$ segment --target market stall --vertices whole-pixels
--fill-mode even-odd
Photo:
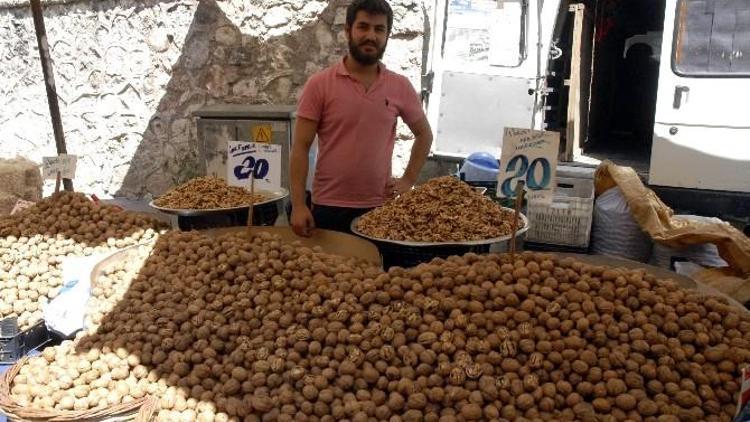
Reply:
[[[409,268],[381,269],[375,247],[349,235],[322,232],[315,238],[299,241],[287,228],[240,227],[205,231],[171,231],[111,256],[95,268],[91,282],[92,297],[86,305],[86,327],[61,345],[43,349],[39,356],[21,359],[0,381],[0,410],[17,420],[97,420],[108,417],[147,420],[387,420],[397,416],[405,420],[512,420],[519,417],[564,420],[610,416],[637,420],[668,416],[692,420],[725,420],[735,413],[739,369],[750,355],[750,317],[740,306],[714,291],[708,291],[670,273],[637,263],[598,258],[524,252],[512,254],[468,254],[437,259]],[[19,240],[48,207],[43,203],[16,217],[27,223],[4,226]],[[109,215],[109,228],[121,224],[119,211],[111,215],[81,201],[78,217]],[[96,235],[71,236],[82,242]]]
[[[22,361],[0,382],[0,409],[17,417],[78,415],[79,420],[116,411],[129,404],[127,412],[153,413],[159,420],[222,420],[269,415],[283,421],[318,418],[385,419],[401,414],[407,420],[448,416],[468,420],[508,418],[581,419],[607,414],[635,419],[667,413],[698,420],[734,413],[738,386],[734,373],[747,356],[748,316],[725,299],[681,287],[678,282],[656,278],[644,270],[591,265],[573,258],[531,253],[453,257],[412,268],[383,272],[366,260],[327,254],[265,232],[253,235],[243,231],[215,235],[192,232],[172,232],[161,237],[140,266],[137,259],[120,260],[126,269],[104,265],[98,278],[109,277],[111,294],[98,309],[101,319],[61,346],[45,349],[41,356]],[[140,269],[127,271],[128,262]]]
[[[215,177],[199,177],[180,185],[149,203],[151,214],[136,213],[74,192],[58,192],[0,221],[2,317],[14,318],[22,330],[47,327],[65,340],[41,342],[18,353],[0,379],[0,411],[14,420],[240,421],[245,420],[514,420],[520,418],[550,420],[729,420],[737,410],[741,370],[750,356],[750,315],[740,303],[716,290],[662,268],[611,257],[523,251],[523,236],[537,221],[524,215],[520,196],[511,210],[451,175],[431,180],[352,221],[353,235],[317,230],[308,238],[298,238],[288,226],[257,226],[257,207],[279,202],[287,193],[232,186]],[[730,263],[740,263],[745,247],[725,235],[721,248]],[[199,225],[166,224],[160,215],[200,216],[207,230],[193,230]],[[232,213],[245,216],[243,222],[221,220]]]
[[[190,179],[147,204],[152,212],[179,217],[172,225],[152,214],[136,213],[73,191],[76,157],[66,152],[39,1],[34,1],[38,38],[59,157],[44,157],[43,177],[57,180],[55,193],[0,218],[0,356],[12,356],[0,379],[0,413],[15,421],[371,421],[583,420],[724,421],[735,416],[750,353],[750,313],[732,297],[674,273],[632,260],[523,251],[523,236],[586,250],[589,245],[594,186],[573,186],[555,192],[558,139],[555,133],[506,128],[496,193],[516,208],[506,208],[451,175],[433,179],[352,221],[352,235],[317,230],[310,238],[297,238],[278,215],[284,200],[290,139],[286,118],[281,131],[276,120],[250,126],[250,139],[201,139],[206,176]],[[671,212],[645,189],[627,196],[628,173],[605,164],[598,185],[623,188],[644,243],[652,239],[674,246],[710,239],[729,265],[743,277],[750,271],[750,243],[723,225],[691,227],[673,222]],[[519,179],[527,185],[530,198],[524,214]],[[56,332],[56,341],[35,334],[39,327]]]

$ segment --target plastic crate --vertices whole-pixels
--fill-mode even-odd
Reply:
[[[529,242],[584,248],[588,247],[590,239],[594,204],[594,181],[590,179],[558,177],[557,185],[551,204],[544,204],[533,200],[528,203],[527,212],[530,228],[525,239]]]
[[[177,220],[179,228],[184,231],[206,229],[223,227],[246,226],[248,210],[245,209],[201,215],[193,216],[178,216]],[[253,226],[273,226],[279,215],[279,201],[269,203],[255,206],[253,207]]]
[[[0,365],[12,365],[22,357],[36,350],[42,350],[43,348],[61,343],[62,339],[49,331],[43,320],[26,330],[22,331],[11,338],[7,337],[0,339]],[[16,321],[13,321],[14,326]]]

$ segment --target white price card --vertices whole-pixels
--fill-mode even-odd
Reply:
[[[43,157],[43,175],[44,179],[57,179],[57,173],[60,172],[62,178],[71,179],[75,178],[77,159],[77,155],[61,154],[57,156],[47,157]]]
[[[231,186],[241,186],[249,189],[251,184],[251,177],[255,178],[255,189],[274,191],[281,189],[281,145],[277,144],[246,142],[229,141],[227,152],[227,183]]]
[[[500,165],[500,172],[498,176],[497,197],[515,198],[516,181],[521,180],[525,182],[528,200],[545,203],[551,203],[556,182],[556,171],[559,149],[559,133],[516,128],[505,128],[504,132]]]

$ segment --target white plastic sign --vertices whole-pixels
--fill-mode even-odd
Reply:
[[[500,165],[500,172],[498,178],[497,197],[515,198],[516,181],[521,180],[525,182],[528,201],[551,203],[555,186],[557,161],[559,148],[559,133],[516,128],[505,128],[504,132]]]
[[[77,155],[61,154],[60,155],[51,157],[43,157],[43,175],[44,179],[57,179],[57,173],[60,172],[62,178],[71,179],[75,178],[77,159]]]
[[[281,145],[275,144],[229,141],[227,153],[227,183],[231,186],[241,186],[249,189],[251,184],[251,177],[255,178],[255,189],[271,191],[279,190],[281,186]]]

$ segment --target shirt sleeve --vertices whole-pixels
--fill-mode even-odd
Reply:
[[[304,87],[297,106],[297,116],[314,121],[319,121],[321,117],[323,110],[324,99],[322,94],[323,90],[321,86],[322,80],[319,73],[309,78]]]
[[[400,112],[400,116],[407,125],[417,122],[426,116],[423,110],[421,100],[417,92],[407,78],[403,77],[402,79],[403,85],[402,93],[403,97],[403,107]]]

